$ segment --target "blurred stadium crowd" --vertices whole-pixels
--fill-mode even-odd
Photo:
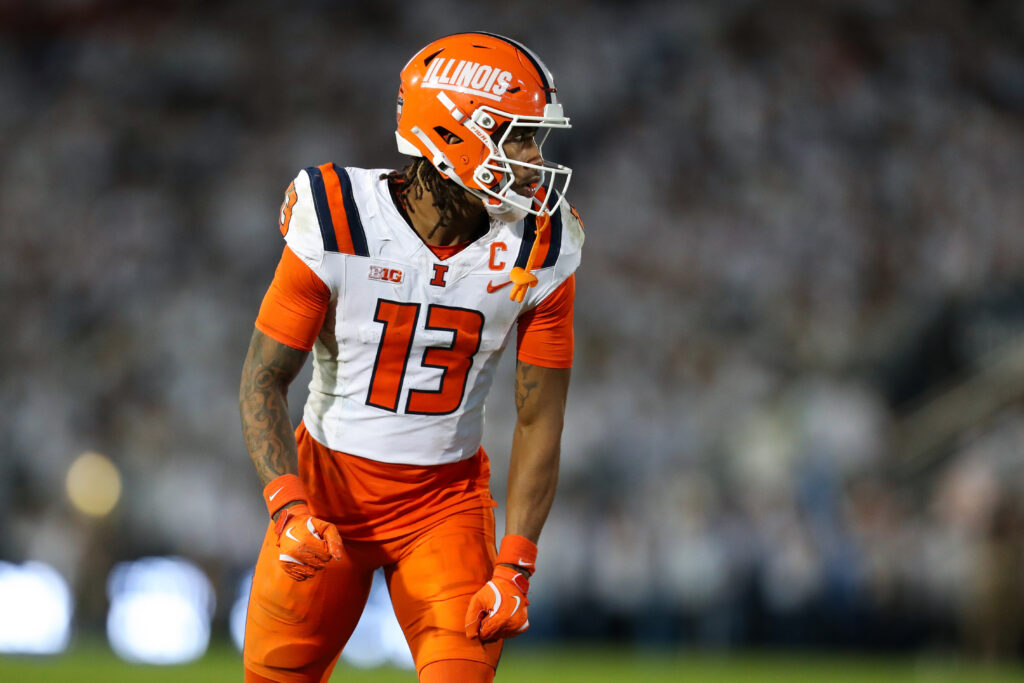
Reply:
[[[103,619],[103,578],[116,561],[152,554],[178,554],[197,560],[226,597],[257,555],[266,513],[240,435],[236,398],[239,371],[255,314],[282,247],[275,221],[283,190],[299,168],[328,161],[355,166],[400,166],[392,141],[397,74],[409,55],[435,36],[473,28],[508,34],[534,47],[553,71],[574,130],[550,139],[545,154],[576,169],[570,196],[587,223],[589,240],[578,286],[576,366],[568,413],[559,496],[542,540],[530,637],[586,637],[711,646],[782,645],[881,648],[956,647],[984,655],[1020,654],[1024,631],[1024,375],[1017,357],[1024,325],[1024,4],[1011,0],[898,0],[565,2],[543,11],[537,3],[394,2],[169,2],[67,1],[0,4],[0,316],[7,330],[0,338],[0,559],[49,561],[74,584],[83,627]],[[125,493],[112,515],[96,521],[77,514],[64,495],[64,478],[74,457],[91,449],[108,455],[122,472]],[[500,501],[513,419],[509,359],[488,409],[488,441]],[[298,418],[305,386],[299,381],[291,407]]]

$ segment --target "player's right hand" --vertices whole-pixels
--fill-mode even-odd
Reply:
[[[529,602],[526,596],[529,588],[529,580],[520,571],[500,564],[495,569],[491,580],[480,589],[471,599],[465,620],[466,634],[468,638],[477,638],[484,643],[516,636],[529,629],[527,609]]]
[[[302,581],[311,577],[317,572],[323,569],[331,559],[338,560],[342,558],[342,540],[339,532],[333,524],[313,517],[307,505],[301,503],[282,510],[275,525],[275,530],[278,534],[279,560],[285,572],[295,581]]]

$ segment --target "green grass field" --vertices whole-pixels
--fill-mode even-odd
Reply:
[[[579,648],[535,649],[510,647],[506,650],[496,681],[528,683],[670,682],[691,681],[702,683],[763,682],[796,683],[887,683],[894,682],[935,683],[998,683],[1024,680],[1024,665],[987,666],[937,658],[894,658],[777,654],[747,654],[637,653],[618,648]],[[0,657],[0,680],[4,683],[161,683],[206,683],[242,680],[239,654],[227,644],[217,645],[196,664],[170,667],[131,666],[120,661],[102,644],[85,642],[63,656],[51,658]],[[339,664],[331,683],[415,683],[413,673],[387,668],[362,671]]]

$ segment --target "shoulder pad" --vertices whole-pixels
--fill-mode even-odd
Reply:
[[[579,252],[583,241],[582,223],[574,209],[564,200],[555,213],[550,216],[550,226],[538,237],[538,218],[532,215],[527,215],[523,222],[523,236],[515,265],[525,269],[528,263],[530,254],[536,241],[540,239],[537,256],[533,264],[534,270],[555,267],[562,258]]]
[[[287,190],[281,216],[281,229],[286,243],[293,252],[309,265],[315,268],[321,263],[325,250],[313,198],[309,176],[304,170],[299,172]]]
[[[350,179],[347,170],[331,163],[319,166],[309,167],[300,172],[293,183],[294,200],[290,218],[291,226],[282,226],[286,241],[295,253],[305,260],[315,259],[318,263],[327,252],[367,256],[368,250],[364,231],[358,209],[354,200]],[[291,191],[286,200],[286,207],[290,199]],[[286,213],[283,208],[282,218]]]
[[[566,199],[559,208],[562,224],[562,239],[561,250],[562,254],[575,260],[574,270],[578,265],[583,244],[585,240],[585,234],[583,224],[579,214],[573,206]]]
[[[541,235],[543,259],[538,258],[535,273],[539,279],[538,286],[531,289],[527,301],[527,307],[536,305],[574,273],[579,266],[584,236],[582,222],[577,213],[567,200],[562,202],[555,214],[551,216],[551,223],[547,234]],[[524,236],[516,266],[525,267],[529,252],[536,237],[536,219],[529,215],[525,220]]]

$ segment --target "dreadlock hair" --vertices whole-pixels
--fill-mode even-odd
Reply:
[[[424,189],[431,194],[433,206],[439,211],[439,218],[436,226],[450,225],[454,218],[466,212],[466,191],[453,181],[444,178],[425,157],[417,157],[400,171],[394,171],[381,175],[380,179],[387,180],[394,186],[396,195],[406,211],[413,212],[407,197],[411,191],[416,199],[422,198]]]

